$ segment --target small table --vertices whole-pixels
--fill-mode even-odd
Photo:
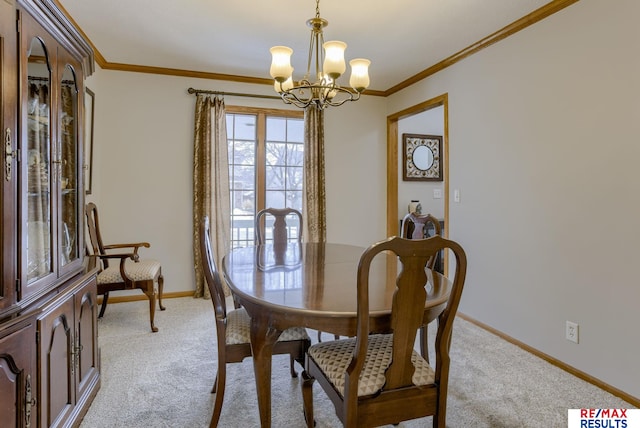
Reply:
[[[341,244],[323,243],[291,243],[278,245],[270,244],[234,249],[222,259],[222,272],[237,301],[245,308],[251,317],[251,340],[259,410],[262,427],[271,427],[271,370],[273,346],[282,331],[290,327],[300,326],[346,336],[355,336],[357,315],[356,283],[358,263],[365,248]],[[371,267],[370,282],[370,330],[381,333],[389,331],[391,305],[395,286],[397,259],[393,254],[378,256]],[[425,325],[436,318],[445,307],[452,284],[439,273],[428,271],[427,298],[424,317]]]

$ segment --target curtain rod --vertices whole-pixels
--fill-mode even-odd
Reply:
[[[261,98],[268,99],[274,99],[281,100],[282,98],[278,96],[262,95],[242,93],[228,92],[208,90],[203,90],[191,88],[188,88],[188,94],[209,94],[234,96],[245,97]]]

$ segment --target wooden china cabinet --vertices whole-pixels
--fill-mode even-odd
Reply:
[[[0,402],[0,427],[77,427],[100,386],[99,353],[97,338],[96,272],[94,259],[85,256],[83,208],[84,204],[83,161],[84,78],[93,72],[93,50],[70,21],[58,8],[54,0],[0,0],[0,126],[2,142],[0,201],[2,213],[0,224]]]

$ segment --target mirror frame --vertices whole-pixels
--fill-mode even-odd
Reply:
[[[442,148],[443,140],[442,136],[418,134],[403,134],[403,181],[443,181]],[[433,161],[430,167],[425,170],[418,168],[413,161],[413,154],[418,147],[426,147],[433,153]]]

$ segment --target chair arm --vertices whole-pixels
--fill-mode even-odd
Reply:
[[[123,261],[129,258],[134,261],[138,261],[139,260],[139,256],[135,253],[121,253],[117,254],[107,254],[97,255],[102,259],[120,259]]]
[[[124,253],[118,254],[98,255],[102,259],[120,259],[120,273],[127,288],[132,288],[133,280],[127,276],[125,269],[125,263],[128,258],[136,262],[139,260],[138,254],[134,252],[135,253]]]
[[[134,243],[114,244],[106,245],[103,247],[105,251],[108,250],[118,249],[129,248],[133,248],[133,252],[136,256],[139,248],[142,247],[149,248],[150,244],[146,242],[141,242],[139,243]]]

